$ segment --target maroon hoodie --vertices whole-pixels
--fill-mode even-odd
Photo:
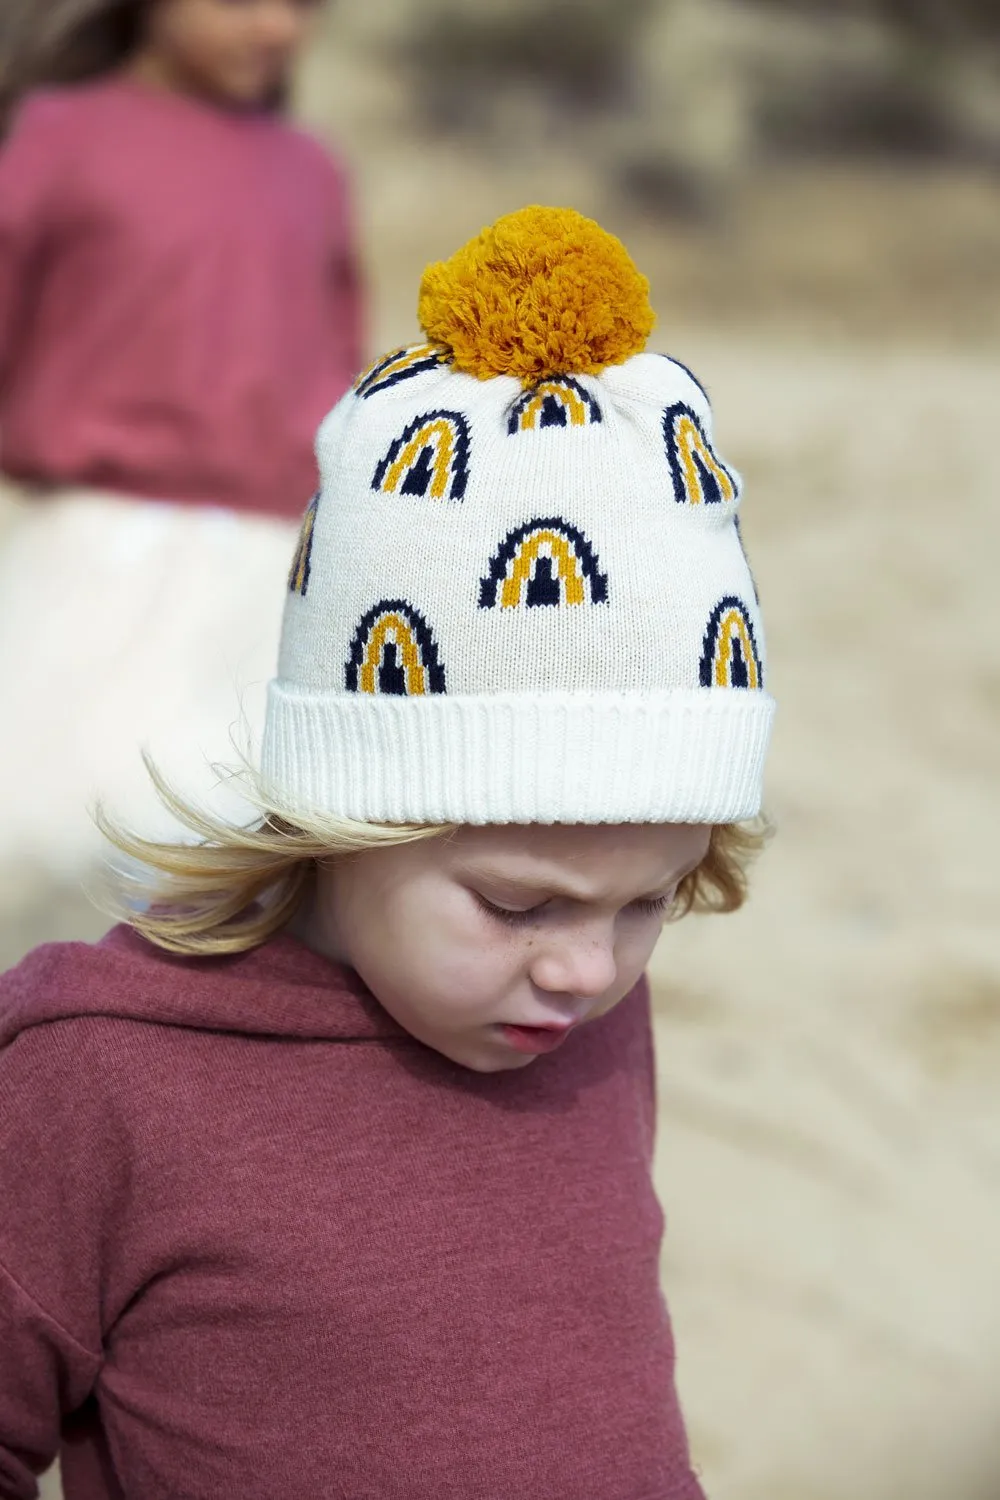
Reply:
[[[524,1500],[704,1500],[692,1470],[674,1388],[673,1342],[659,1284],[660,1211],[651,1184],[654,1102],[648,991],[644,982],[615,1010],[524,1070],[479,1075],[412,1040],[352,974],[284,936],[235,959],[174,960],[120,928],[99,944],[40,948],[0,981],[0,1498],[34,1497],[36,1475],[60,1452],[67,1500]]]

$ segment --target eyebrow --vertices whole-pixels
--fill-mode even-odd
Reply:
[[[578,901],[586,901],[592,899],[592,894],[572,885],[546,879],[504,874],[498,871],[467,866],[462,869],[462,873],[468,878],[502,886],[509,890],[551,897],[560,897]]]
[[[553,898],[567,899],[582,903],[587,903],[597,899],[591,891],[575,887],[570,883],[505,874],[468,865],[459,866],[461,874],[466,878],[497,884],[510,890]],[[696,864],[683,870],[670,880],[664,888],[655,895],[666,894],[697,868]],[[653,899],[655,893],[646,893],[634,899]]]

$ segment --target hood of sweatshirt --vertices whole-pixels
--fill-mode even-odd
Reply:
[[[79,1017],[112,1017],[206,1031],[346,1042],[382,1038],[408,1039],[408,1034],[386,1013],[355,972],[319,955],[284,933],[248,953],[218,958],[183,958],[164,953],[126,927],[118,925],[97,943],[59,943],[39,947],[0,979],[0,1048],[31,1027]]]

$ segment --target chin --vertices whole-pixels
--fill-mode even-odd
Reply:
[[[517,1071],[522,1070],[538,1060],[534,1056],[517,1056],[509,1059],[478,1059],[474,1061],[464,1062],[463,1065],[476,1072],[487,1073],[503,1071]]]
[[[246,108],[279,108],[286,95],[287,87],[285,83],[255,76],[251,78],[243,76],[233,76],[219,81],[217,90],[232,106]]]
[[[484,1074],[502,1071],[520,1070],[536,1061],[536,1057],[516,1055],[509,1057],[498,1056],[492,1053],[479,1053],[472,1055],[458,1055],[448,1052],[444,1054],[457,1064],[471,1071]]]

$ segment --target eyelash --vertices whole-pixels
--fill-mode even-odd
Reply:
[[[641,899],[632,903],[633,908],[644,915],[663,915],[673,903],[675,898],[673,892],[654,899]]]
[[[475,899],[483,911],[496,920],[506,925],[513,926],[523,925],[535,919],[537,915],[544,910],[547,903],[521,910],[503,908],[495,905],[476,892]],[[673,903],[673,894],[669,894],[653,899],[639,899],[631,903],[631,909],[644,916],[663,915]]]
[[[492,918],[507,925],[514,926],[526,923],[534,918],[536,914],[542,910],[542,905],[522,910],[516,910],[506,909],[495,905],[479,894],[475,892],[475,899],[483,911]]]

